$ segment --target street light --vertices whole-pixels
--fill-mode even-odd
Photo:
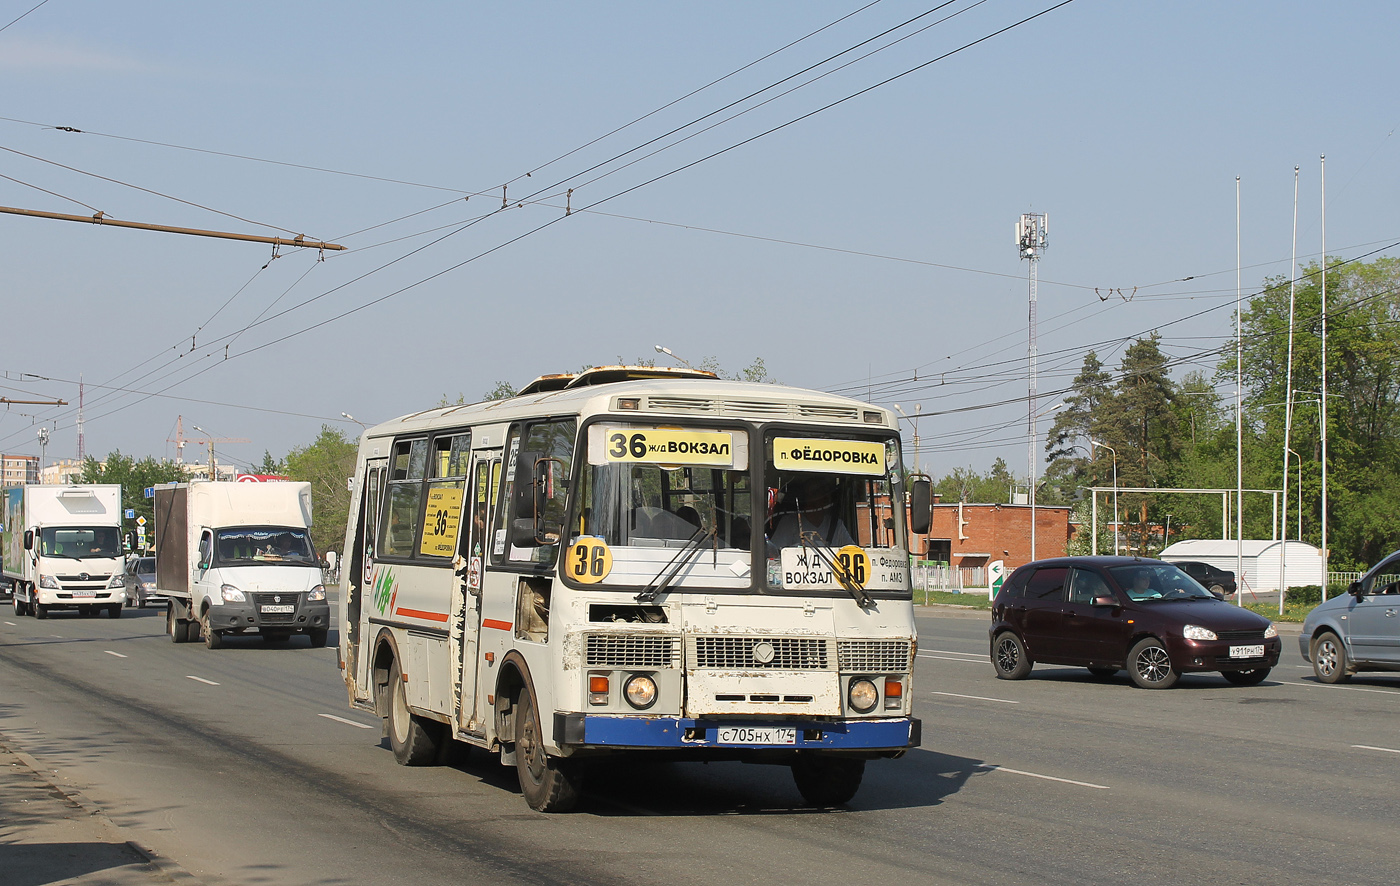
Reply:
[[[914,473],[919,475],[919,444],[918,421],[919,415],[921,411],[921,403],[915,403],[915,415],[910,417],[902,408],[899,404],[894,404],[896,409],[904,418],[912,423],[914,431],[913,437],[914,451]]]
[[[1297,465],[1297,495],[1298,529],[1297,540],[1302,541],[1302,517],[1301,470],[1302,466],[1301,457],[1295,450],[1287,447],[1287,452],[1291,454],[1296,461]],[[1286,532],[1281,533],[1285,536],[1283,540],[1286,542]]]
[[[193,430],[208,435],[207,446],[208,444],[209,468],[209,477],[210,481],[217,481],[217,473],[214,448],[214,443],[212,435],[200,426],[192,425]]]
[[[1169,512],[1166,516],[1166,520],[1163,538],[1163,548],[1165,549],[1169,544],[1169,538],[1170,520],[1172,516]]]
[[[1112,452],[1113,461],[1114,509],[1115,513],[1114,524],[1114,552],[1115,556],[1119,554],[1119,522],[1118,487],[1116,465],[1116,449],[1106,444],[1090,439],[1091,450],[1095,447],[1107,448]]]
[[[367,429],[368,426],[363,422],[360,421],[353,416],[346,412],[341,412],[340,415],[345,418],[360,425],[363,428]]]
[[[656,352],[664,354],[678,361],[683,364],[688,368],[694,371],[695,367],[683,358],[678,356],[668,348],[658,344],[654,346]]]

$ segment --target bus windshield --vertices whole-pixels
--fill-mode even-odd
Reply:
[[[74,559],[99,558],[112,558],[120,556],[122,551],[118,528],[110,526],[92,527],[43,527],[40,533],[40,552],[42,556],[68,557]]]
[[[748,432],[734,429],[684,428],[599,423],[588,427],[586,467],[580,481],[574,534],[566,557],[565,576],[584,583],[635,586],[647,586],[670,565],[678,566],[673,585],[688,587],[747,588],[751,583],[753,520],[752,484],[748,464]],[[607,569],[603,569],[603,555],[592,556],[591,551],[606,551]]]

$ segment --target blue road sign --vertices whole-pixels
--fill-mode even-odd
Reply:
[[[154,487],[148,487],[144,488],[143,497],[151,500],[154,496]]]
[[[125,509],[125,519],[134,519],[135,515],[134,509]]]

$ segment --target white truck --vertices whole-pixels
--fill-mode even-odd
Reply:
[[[121,486],[114,484],[85,485],[26,485],[5,488],[3,503],[3,573],[13,586],[15,615],[30,614],[41,620],[54,610],[75,610],[82,616],[102,609],[112,618],[120,617],[125,600],[121,530]]]
[[[309,482],[238,483],[234,482],[196,482],[155,487],[154,520],[157,594],[167,597],[167,630],[173,642],[184,643],[203,638],[207,648],[218,649],[228,635],[259,633],[266,642],[284,642],[294,633],[306,633],[313,647],[325,646],[330,626],[330,614],[319,561],[311,541],[312,503]]]

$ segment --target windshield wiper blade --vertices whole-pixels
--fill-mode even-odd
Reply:
[[[874,602],[873,598],[865,591],[863,583],[858,582],[828,553],[827,549],[817,544],[811,543],[804,537],[804,546],[812,550],[817,556],[832,572],[838,582],[863,609],[872,606]],[[815,538],[816,532],[810,534]]]
[[[636,595],[635,600],[640,603],[653,602],[658,595],[666,590],[684,568],[691,564],[702,549],[706,540],[713,535],[713,531],[702,528],[696,530],[687,542],[655,576],[644,590]]]

